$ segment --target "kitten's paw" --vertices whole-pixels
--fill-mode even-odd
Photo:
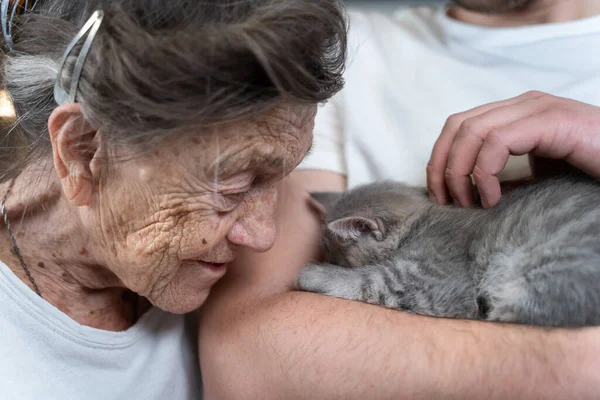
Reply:
[[[301,270],[296,283],[298,289],[305,291],[324,294],[327,290],[327,282],[330,277],[327,270],[330,266],[320,265],[308,265]]]
[[[297,282],[298,289],[302,290],[350,300],[360,300],[361,286],[361,282],[360,278],[354,270],[334,265],[308,265],[301,270]]]

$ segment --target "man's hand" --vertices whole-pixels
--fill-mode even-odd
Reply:
[[[450,195],[459,206],[471,206],[473,202],[471,174],[472,174],[484,207],[492,207],[500,200],[501,190],[497,174],[502,171],[511,155],[528,155],[564,161],[594,177],[600,177],[600,108],[592,105],[539,92],[528,92],[515,98],[485,105],[451,116],[447,121],[434,147],[427,169],[427,182],[431,197],[439,204],[447,204]]]

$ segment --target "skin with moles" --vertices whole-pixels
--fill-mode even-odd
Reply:
[[[54,157],[46,163],[48,183],[32,190],[31,182],[40,176],[40,167],[28,169],[17,179],[7,206],[20,249],[44,298],[79,323],[107,330],[125,330],[134,322],[137,297],[127,294],[132,291],[147,299],[152,304],[169,312],[186,313],[203,305],[211,287],[226,273],[225,265],[235,259],[236,247],[245,246],[257,251],[266,251],[272,246],[275,236],[274,214],[277,200],[275,184],[301,161],[311,145],[315,106],[280,106],[261,116],[194,134],[183,134],[165,139],[154,151],[132,155],[125,146],[112,143],[83,121],[80,105],[66,105],[57,108],[50,119],[49,125]],[[25,283],[29,282],[19,261],[11,252],[8,234],[2,231],[3,238],[0,257]]]

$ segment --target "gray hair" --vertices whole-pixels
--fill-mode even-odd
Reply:
[[[40,0],[35,12],[22,15],[15,20],[13,30],[14,48],[2,57],[2,81],[12,100],[17,116],[15,123],[5,129],[0,144],[0,183],[16,175],[28,164],[46,156],[50,149],[47,127],[48,118],[56,105],[53,98],[53,87],[58,74],[58,64],[68,44],[95,9],[103,9],[105,17],[87,59],[77,94],[87,120],[113,141],[139,145],[174,132],[236,120],[261,113],[284,101],[299,103],[316,103],[328,100],[343,86],[342,76],[346,54],[346,16],[340,0],[221,0],[217,1],[179,0]],[[60,74],[62,88],[69,90],[70,78],[78,52],[76,47]]]

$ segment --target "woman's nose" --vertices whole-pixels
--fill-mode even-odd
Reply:
[[[243,210],[239,218],[232,226],[227,237],[230,242],[239,245],[248,247],[259,252],[264,252],[269,250],[274,244],[276,233],[275,213],[276,209],[277,192],[274,186],[253,194],[245,201]]]

